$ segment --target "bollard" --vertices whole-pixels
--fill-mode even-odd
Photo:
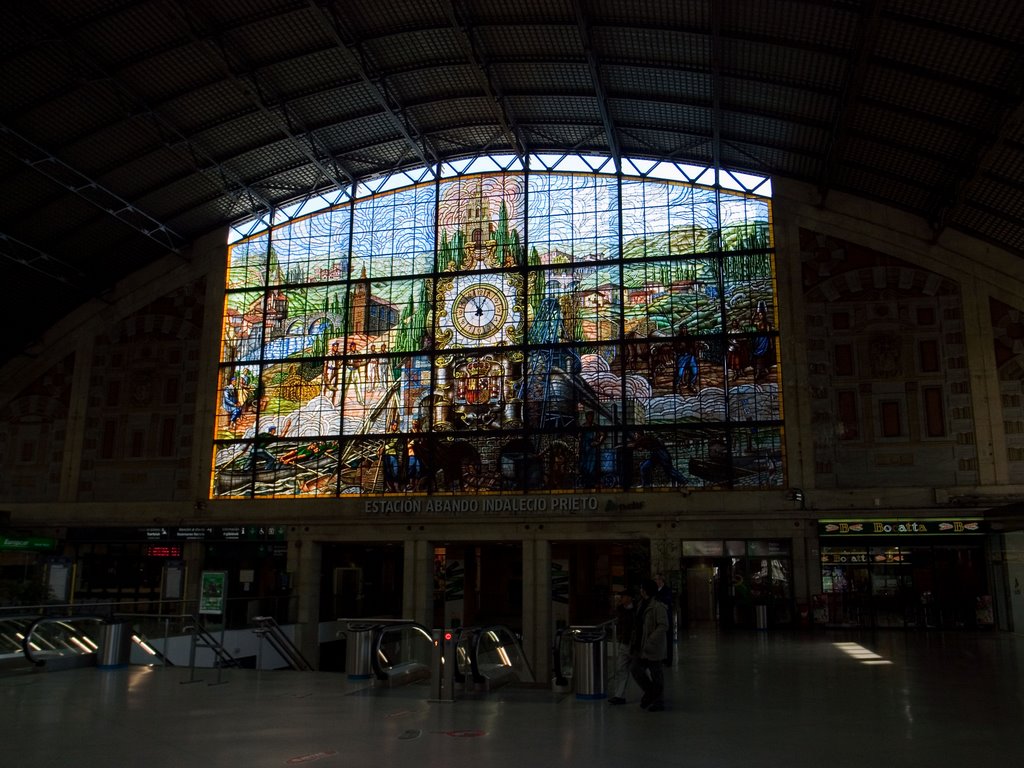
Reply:
[[[755,605],[755,625],[757,630],[767,630],[768,626],[767,609],[767,605]]]
[[[117,622],[102,625],[98,663],[97,667],[109,669],[126,666],[129,662],[131,647],[131,628],[129,624],[124,622]]]
[[[577,699],[602,699],[606,697],[605,647],[603,632],[589,632],[577,631],[574,636],[574,658],[573,679]]]
[[[372,678],[373,626],[368,623],[349,623],[346,630],[346,672],[349,680],[365,680]]]

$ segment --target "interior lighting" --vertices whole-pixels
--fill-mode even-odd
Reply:
[[[156,656],[156,651],[137,635],[133,634],[132,637],[132,641],[142,649],[143,651],[152,656]]]
[[[90,648],[77,637],[73,636],[69,638],[69,642],[77,647],[84,653],[93,653],[95,649]]]
[[[511,659],[503,645],[500,642],[496,633],[492,630],[488,630],[487,635],[495,644],[496,648],[495,649],[501,661],[502,666],[511,667],[512,665]]]
[[[862,664],[879,665],[890,665],[894,662],[885,659],[880,655],[854,642],[840,642],[832,645],[852,658],[859,660]]]

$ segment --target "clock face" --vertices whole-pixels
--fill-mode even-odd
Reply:
[[[481,283],[471,285],[459,293],[452,308],[452,320],[456,328],[463,336],[473,339],[484,339],[497,333],[505,322],[508,311],[507,299],[495,286]]]

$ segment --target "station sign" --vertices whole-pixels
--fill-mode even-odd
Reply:
[[[106,527],[68,528],[66,538],[70,541],[138,541],[161,542],[208,541],[286,541],[287,526],[281,524],[248,524],[229,526],[181,526],[119,527]]]

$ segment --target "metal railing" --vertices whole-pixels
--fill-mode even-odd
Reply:
[[[258,616],[253,619],[257,627],[254,631],[261,640],[266,639],[273,649],[294,669],[301,671],[310,671],[314,668],[303,655],[299,649],[283,631],[275,619],[269,616]],[[257,668],[262,667],[262,644],[257,653]]]

